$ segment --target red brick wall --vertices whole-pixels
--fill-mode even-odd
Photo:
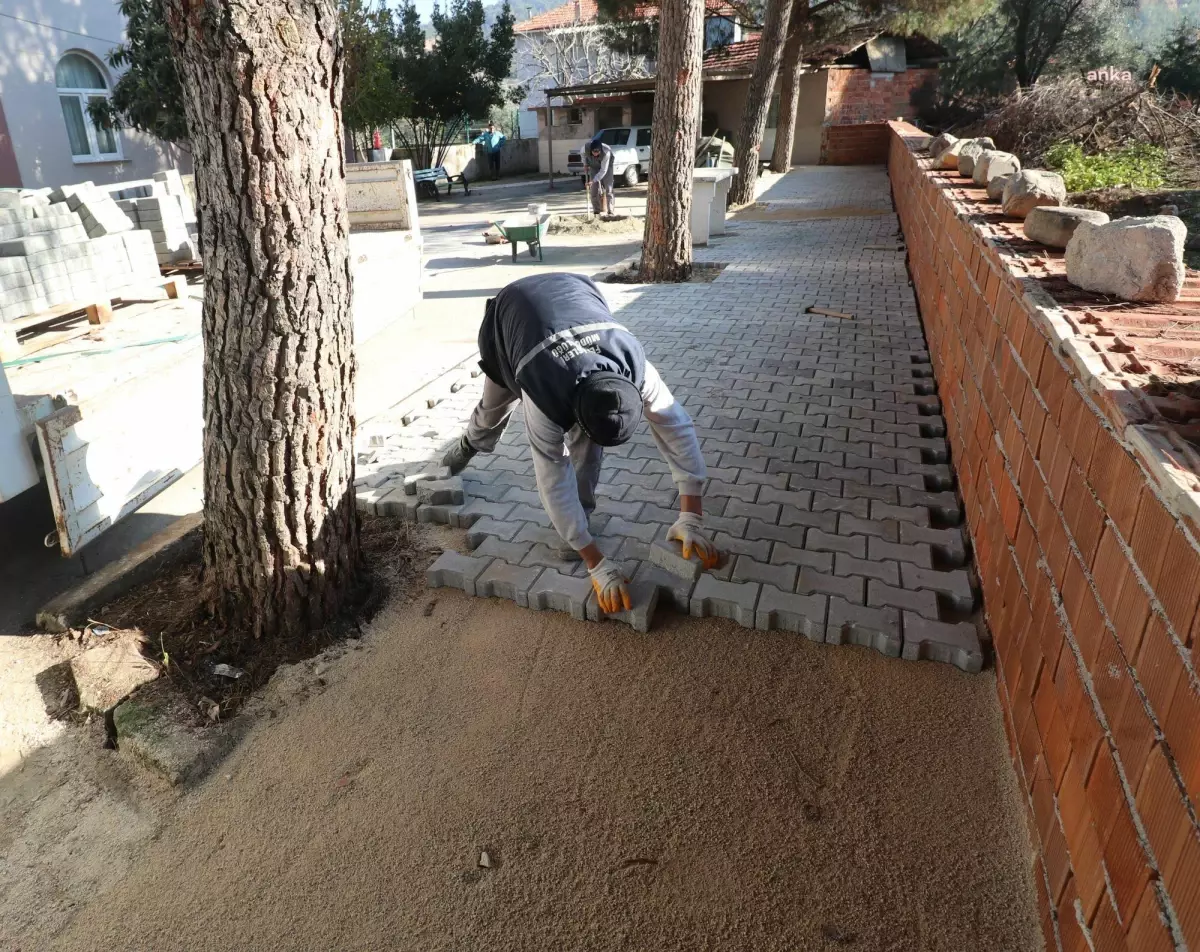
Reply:
[[[937,68],[916,68],[893,74],[874,73],[864,68],[844,68],[827,70],[825,122],[828,126],[861,123],[880,123],[900,117],[911,119],[916,116],[911,100],[912,93],[920,87],[936,81]]]
[[[1084,376],[1051,337],[1052,320],[999,246],[984,239],[974,203],[948,194],[902,136],[918,131],[896,122],[890,144],[889,172],[933,360],[995,649],[997,682],[1014,768],[1024,791],[1048,949],[1153,951],[1200,947],[1200,839],[1196,818],[1200,786],[1200,700],[1193,649],[1200,636],[1200,557],[1190,511],[1181,520],[1164,505],[1161,486],[1113,429],[1112,395]]]
[[[916,115],[911,100],[913,91],[936,80],[937,70],[933,68],[919,68],[892,74],[874,73],[864,68],[827,70],[825,114],[821,146],[820,164],[846,165],[865,164],[883,164],[887,162],[890,135],[886,122],[899,117],[912,118]]]

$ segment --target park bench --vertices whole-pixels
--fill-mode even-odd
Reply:
[[[438,183],[444,179],[447,185],[447,195],[451,194],[453,184],[461,184],[465,194],[469,195],[468,181],[464,174],[450,175],[443,165],[433,168],[414,171],[413,176],[415,185],[422,194],[429,195],[440,202],[440,194],[438,190]]]

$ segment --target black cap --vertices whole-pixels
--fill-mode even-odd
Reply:
[[[642,398],[638,389],[627,377],[611,372],[596,372],[583,379],[576,388],[574,400],[575,416],[582,430],[596,444],[607,447],[623,444],[631,438],[642,418]]]

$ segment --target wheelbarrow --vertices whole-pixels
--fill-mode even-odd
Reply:
[[[543,261],[542,246],[552,216],[547,213],[536,218],[529,216],[514,217],[501,222],[493,222],[493,225],[512,246],[512,261],[516,261],[519,241],[527,243],[530,256]]]

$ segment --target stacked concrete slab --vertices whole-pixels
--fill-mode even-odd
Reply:
[[[152,234],[135,232],[133,224],[108,193],[87,183],[48,190],[0,190],[0,322],[8,322],[61,305],[94,303],[129,285],[150,283],[160,277]]]

